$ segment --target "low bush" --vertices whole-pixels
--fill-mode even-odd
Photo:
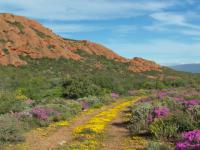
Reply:
[[[0,143],[2,144],[12,142],[19,142],[24,140],[24,137],[22,135],[23,131],[22,130],[21,124],[14,116],[10,115],[1,115],[0,118]]]
[[[146,148],[143,149],[145,150],[172,150],[173,149],[172,146],[171,146],[168,144],[156,142],[152,141],[154,142],[150,142],[146,147]]]
[[[200,129],[200,105],[196,105],[198,106],[194,106],[191,110],[190,112],[193,117],[194,121],[194,123],[197,125],[194,125],[198,128],[196,129]]]
[[[75,77],[73,78],[64,79],[66,80],[63,83],[63,96],[67,98],[75,99],[90,96],[96,96],[105,94],[105,90],[100,87],[92,82],[92,80],[86,77]]]
[[[148,132],[149,128],[148,127],[148,121],[147,119],[148,115],[152,108],[152,105],[148,103],[144,103],[144,104],[141,105],[141,104],[134,106],[133,105],[132,112],[132,116],[131,116],[129,128],[132,133],[135,134],[139,134],[143,132]]]
[[[15,94],[10,93],[12,92],[7,92],[3,91],[1,92],[0,93],[0,114],[3,114],[11,112],[19,112],[25,109],[25,107],[26,107],[24,102],[22,101],[20,101],[16,100]]]
[[[171,121],[171,120],[167,118],[165,119],[158,119],[152,123],[149,127],[151,133],[158,139],[173,139],[177,138],[178,128],[177,124]]]
[[[67,120],[73,117],[79,113],[80,113],[82,109],[81,108],[81,107],[80,103],[73,101],[65,100],[62,104],[56,103],[58,104],[47,104],[46,107],[49,108],[56,110],[60,114],[59,117],[56,118],[60,120],[66,120],[67,118]]]
[[[84,103],[87,103],[88,107],[93,108],[99,108],[103,106],[103,105],[107,105],[114,101],[116,99],[114,98],[113,98],[111,94],[104,94],[106,95],[96,96],[90,96],[78,99],[79,103],[80,102],[84,101]]]

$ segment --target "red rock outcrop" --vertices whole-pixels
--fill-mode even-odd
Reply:
[[[20,56],[28,56],[32,58],[41,58],[45,57],[54,59],[55,58],[60,58],[60,57],[77,60],[85,60],[81,56],[75,53],[76,50],[83,50],[90,54],[98,55],[102,55],[109,59],[113,59],[120,62],[128,62],[130,65],[129,70],[135,72],[139,72],[153,70],[160,70],[159,66],[152,62],[141,59],[136,58],[132,60],[127,59],[118,55],[111,50],[99,44],[94,43],[86,40],[77,41],[73,40],[65,40],[61,37],[55,34],[49,29],[44,27],[40,24],[35,21],[26,18],[21,16],[17,16],[10,14],[3,13],[5,14],[0,14],[0,64],[4,65],[8,65],[10,64],[15,66],[19,66],[27,64],[27,62],[21,59],[20,60]]]
[[[147,60],[140,58],[136,58],[138,57],[134,58],[131,60],[130,59],[130,63],[129,70],[134,72],[138,72],[153,71],[151,70],[156,71],[160,71],[158,72],[162,71],[160,65],[159,65],[152,61]]]

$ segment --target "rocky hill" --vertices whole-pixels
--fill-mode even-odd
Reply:
[[[63,57],[64,58],[77,60],[77,61],[86,59],[75,52],[78,50],[82,50],[90,54],[104,56],[108,59],[115,60],[119,62],[125,63],[129,63],[129,70],[135,72],[141,72],[154,70],[157,71],[161,71],[161,67],[154,62],[145,60],[140,58],[135,58],[131,60],[120,56],[115,53],[111,50],[101,45],[85,40],[77,41],[79,40],[66,40],[52,32],[50,29],[44,27],[37,22],[20,16],[16,16],[11,14],[0,14],[0,64],[4,65],[8,65],[10,64],[16,66],[26,65],[28,63],[19,57],[22,56],[28,56],[32,58],[43,58],[45,57],[54,59],[55,58],[59,58]]]

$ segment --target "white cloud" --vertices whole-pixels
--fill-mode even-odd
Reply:
[[[25,15],[32,18],[48,19],[55,20],[87,20],[102,19],[106,19],[123,18],[135,16],[145,13],[145,11],[158,11],[169,7],[175,4],[172,1],[168,2],[154,0],[150,1],[139,0],[141,1],[131,0],[75,0],[47,0],[49,1],[43,0],[35,0],[31,1],[23,0],[14,0],[10,1],[4,0],[0,0],[0,8],[1,12],[8,10],[9,12],[18,14],[19,15]],[[19,8],[13,10],[10,8]]]
[[[168,40],[152,40],[154,41],[138,44],[140,43],[120,43],[115,41],[115,42],[104,44],[106,45],[110,48],[114,50],[121,55],[129,58],[136,57],[142,57],[148,59],[154,60],[159,63],[161,64],[174,63],[174,64],[182,62],[182,63],[186,63],[199,62],[200,54],[200,44],[198,43],[184,43]]]
[[[194,13],[190,12],[182,13],[183,14],[168,12],[157,12],[152,14],[149,16],[155,20],[155,21],[157,21],[152,24],[147,26],[144,26],[144,30],[145,29],[152,31],[161,31],[175,33],[181,35],[187,35],[192,37],[195,36],[200,36],[200,26],[197,24],[193,24],[188,21],[190,19],[195,17],[194,21],[195,20],[197,19],[197,15],[193,12]]]
[[[183,24],[184,26],[186,21],[184,16],[173,13],[165,12],[156,12],[158,13],[154,13],[150,15],[152,18],[158,21],[162,22],[166,24],[180,25],[182,26]]]
[[[162,26],[173,25],[180,26],[184,27],[191,28],[195,29],[200,30],[200,26],[189,23],[187,19],[191,17],[190,16],[189,13],[180,14],[176,13],[168,12],[157,12],[152,14],[149,16],[156,20],[160,22],[158,23]]]
[[[59,33],[75,33],[88,32],[100,30],[104,29],[103,27],[95,25],[81,24],[71,24],[73,23],[61,24],[54,23],[52,24],[46,24],[46,28],[47,27],[53,30],[54,32]]]
[[[180,32],[183,34],[192,36],[196,36],[200,37],[200,31],[192,30],[184,30]]]

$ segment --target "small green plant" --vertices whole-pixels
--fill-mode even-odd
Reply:
[[[139,134],[144,132],[148,132],[149,128],[148,125],[148,121],[147,119],[148,115],[152,108],[152,105],[147,103],[143,103],[145,104],[140,104],[133,107],[132,110],[132,116],[131,116],[129,128],[132,133],[135,134]]]
[[[9,54],[9,50],[6,48],[4,48],[2,49],[5,54]]]
[[[167,119],[158,119],[151,124],[149,128],[150,128],[150,132],[154,135],[155,138],[160,139],[164,139],[177,138],[178,132],[178,125],[177,127],[176,123],[173,122],[166,118]]]
[[[35,31],[36,34],[41,38],[52,38],[48,35],[47,35],[44,33],[32,27],[29,27],[34,31]]]
[[[156,142],[152,141],[154,142],[150,142],[146,147],[146,148],[143,149],[146,150],[172,150],[173,149],[172,146],[171,146],[168,144],[167,144]]]
[[[50,50],[55,48],[55,46],[53,45],[49,45],[47,46],[49,50],[50,48]]]
[[[23,33],[24,35],[24,27],[21,23],[16,21],[14,22],[7,21],[8,23],[12,25],[17,27],[22,35]]]
[[[2,144],[6,143],[19,142],[24,140],[24,138],[22,134],[23,133],[20,122],[13,116],[9,115],[2,115],[4,116],[0,116],[0,143]]]
[[[4,39],[0,39],[0,43],[3,44],[7,43],[6,42]]]

